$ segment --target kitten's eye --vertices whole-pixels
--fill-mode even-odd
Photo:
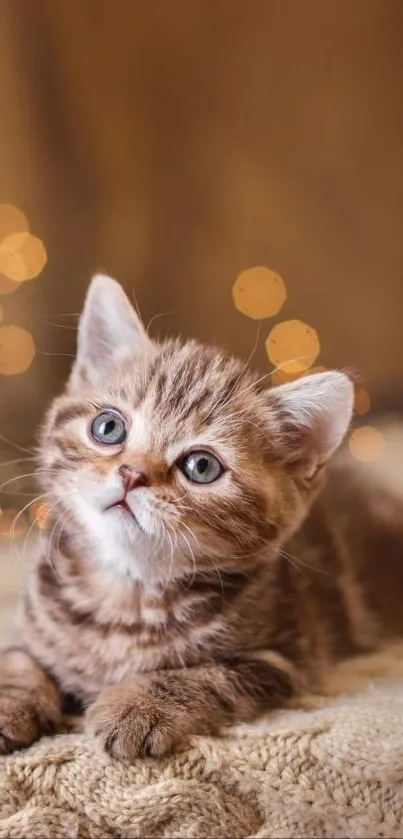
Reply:
[[[126,440],[127,434],[125,423],[120,415],[112,411],[105,411],[96,417],[91,426],[91,431],[92,435],[97,442],[108,445],[117,445],[121,444]]]
[[[179,463],[179,467],[184,475],[192,482],[200,484],[209,484],[215,481],[220,477],[224,470],[222,465],[218,459],[212,454],[206,451],[195,451],[185,456]]]

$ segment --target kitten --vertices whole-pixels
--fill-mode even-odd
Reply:
[[[118,283],[98,275],[90,286],[79,327],[77,357],[64,394],[53,402],[41,433],[38,475],[51,504],[52,518],[48,533],[41,536],[22,598],[22,646],[6,650],[0,659],[0,751],[6,753],[33,743],[43,733],[60,730],[65,697],[72,696],[86,707],[85,728],[114,756],[132,761],[139,755],[163,755],[190,733],[215,733],[223,724],[251,720],[267,709],[280,706],[299,691],[315,687],[335,656],[372,644],[379,586],[369,592],[369,612],[362,594],[363,564],[354,573],[347,539],[361,559],[367,549],[371,511],[354,488],[352,504],[342,479],[336,477],[336,499],[331,501],[331,480],[317,497],[324,482],[325,465],[347,431],[353,408],[353,386],[339,371],[317,374],[277,388],[265,389],[266,379],[248,371],[240,361],[192,341],[151,342]],[[335,529],[336,512],[343,523]]]

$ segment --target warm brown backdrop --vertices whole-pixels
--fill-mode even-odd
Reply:
[[[121,279],[129,293],[134,287],[145,320],[162,311],[170,314],[154,324],[152,330],[180,331],[248,355],[256,335],[256,324],[239,314],[232,304],[231,287],[240,270],[261,263],[283,275],[289,296],[280,318],[301,317],[318,330],[322,346],[321,365],[353,365],[362,373],[376,404],[403,391],[402,315],[403,123],[403,2],[395,0],[187,0],[0,0],[0,203],[10,202],[25,210],[33,231],[47,244],[48,264],[42,275],[3,299],[4,321],[18,323],[33,333],[39,353],[27,374],[0,378],[1,400],[0,430],[21,442],[28,441],[50,393],[58,389],[71,359],[42,353],[72,353],[75,331],[50,326],[48,322],[72,323],[60,314],[79,311],[90,272],[101,266]],[[268,368],[262,341],[273,323],[265,322],[256,364]]]

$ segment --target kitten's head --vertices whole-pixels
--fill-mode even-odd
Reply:
[[[278,544],[298,526],[318,488],[322,467],[342,440],[352,415],[353,388],[346,376],[337,372],[320,373],[277,388],[266,388],[267,379],[247,370],[244,363],[216,349],[190,341],[151,342],[121,287],[109,277],[96,276],[90,287],[79,326],[77,357],[64,395],[55,400],[48,413],[40,445],[41,477],[61,526],[75,530],[75,535],[93,545],[97,561],[139,579],[175,577],[199,568],[247,566],[262,549]]]

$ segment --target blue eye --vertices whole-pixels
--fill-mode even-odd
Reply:
[[[217,457],[207,451],[195,451],[187,455],[180,461],[179,466],[182,472],[191,482],[201,484],[210,484],[217,480],[223,473],[224,469]]]
[[[105,411],[98,415],[94,420],[91,426],[91,431],[92,435],[97,442],[107,445],[117,445],[121,444],[126,440],[127,432],[124,420],[120,415],[112,411]]]

